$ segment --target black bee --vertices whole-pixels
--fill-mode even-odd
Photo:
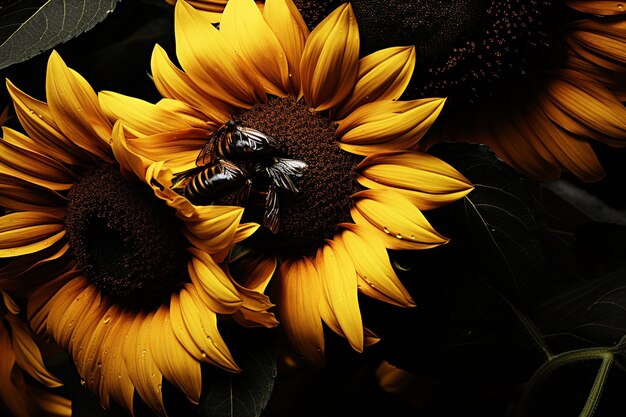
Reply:
[[[307,166],[303,161],[277,156],[280,152],[273,138],[257,130],[245,126],[231,119],[213,133],[200,151],[196,159],[196,168],[174,175],[173,187],[184,187],[184,194],[195,205],[212,204],[216,198],[221,197],[239,188],[236,198],[237,204],[254,211],[263,210],[263,225],[273,233],[278,233],[280,223],[279,214],[278,187],[293,193],[299,193],[293,179],[302,176]]]

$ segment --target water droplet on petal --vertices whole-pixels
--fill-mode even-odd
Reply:
[[[106,315],[108,316],[104,317],[103,322],[104,324],[108,324],[109,323],[111,318],[109,317],[111,316]]]
[[[388,234],[390,234],[390,232],[388,228],[387,227],[383,227],[383,231]]]

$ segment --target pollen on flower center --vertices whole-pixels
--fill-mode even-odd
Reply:
[[[247,126],[258,130],[274,138],[285,157],[301,160],[308,165],[303,176],[295,181],[299,191],[298,195],[279,189],[279,205],[280,227],[279,232],[274,235],[262,227],[249,241],[261,250],[266,250],[286,256],[310,255],[318,248],[324,239],[332,237],[339,223],[350,221],[350,196],[360,188],[355,180],[355,168],[362,158],[345,152],[340,149],[335,138],[335,128],[329,120],[312,112],[303,101],[297,101],[292,98],[271,98],[267,103],[259,105],[235,117]],[[247,209],[244,217],[252,215],[253,211]],[[249,218],[246,220],[260,222],[259,218]]]
[[[145,184],[128,182],[122,175],[118,165],[105,165],[88,172],[69,191],[66,224],[68,238],[80,268],[87,278],[105,294],[128,308],[152,308],[168,298],[172,291],[183,282],[186,276],[187,255],[185,249],[184,238],[180,232],[178,223],[171,209],[155,198],[151,191]]]

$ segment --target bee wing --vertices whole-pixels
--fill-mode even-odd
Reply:
[[[265,134],[255,129],[243,126],[237,126],[236,129],[239,133],[248,143],[252,151],[265,150],[268,148],[268,143],[271,148],[275,148],[276,142],[272,137]]]
[[[250,195],[252,187],[252,181],[248,178],[246,181],[237,193],[236,198],[236,205],[241,206],[243,206],[248,202]]]
[[[278,233],[280,224],[279,209],[279,204],[277,188],[273,185],[270,185],[266,197],[265,206],[265,210],[263,218],[263,225],[267,228],[274,234]]]
[[[301,177],[308,165],[302,161],[288,158],[280,158],[276,157],[273,164],[267,167],[266,170],[273,183],[277,186],[290,191],[294,193],[298,193],[298,190],[291,178]]]
[[[216,150],[216,145],[223,135],[226,134],[228,128],[228,124],[225,124],[217,130],[210,135],[207,141],[203,147],[200,151],[196,159],[196,165],[200,167],[206,165],[215,160],[217,155]]]

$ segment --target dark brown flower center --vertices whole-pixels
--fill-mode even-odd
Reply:
[[[248,241],[260,250],[285,256],[311,255],[325,239],[333,237],[337,224],[350,221],[350,195],[359,190],[354,171],[361,158],[341,150],[335,138],[335,127],[325,118],[311,111],[303,100],[297,101],[292,98],[270,98],[267,103],[259,105],[235,117],[245,125],[258,130],[274,138],[283,157],[304,161],[308,165],[303,176],[294,180],[299,192],[295,194],[280,188],[278,192],[280,226],[277,234],[273,234],[263,227]],[[261,223],[264,210],[247,207],[243,219]],[[228,202],[226,197],[222,202]]]
[[[538,68],[542,69],[554,66],[562,61],[563,54],[558,34],[560,27],[553,0],[353,0],[352,4],[359,26],[362,56],[390,46],[414,45],[416,49],[416,66],[412,82],[407,91],[407,95],[413,97],[444,96],[450,98],[446,107],[459,103],[470,103],[489,96],[501,86],[503,80],[511,83],[511,78],[522,77]],[[307,21],[314,23],[327,14],[341,2],[334,1],[302,0],[296,2]]]
[[[180,231],[180,226],[172,209],[157,199],[145,184],[128,182],[122,175],[118,165],[104,165],[99,168],[89,171],[69,191],[66,225],[69,242],[79,266],[87,278],[104,293],[127,308],[152,308],[167,300],[169,295],[186,279],[187,256],[185,240]]]

